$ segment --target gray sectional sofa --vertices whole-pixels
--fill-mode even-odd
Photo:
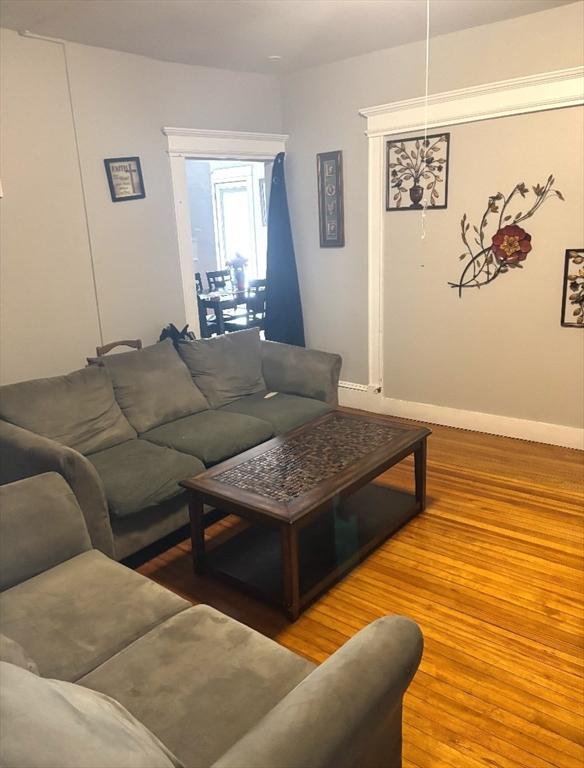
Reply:
[[[261,340],[257,328],[210,339],[180,343],[178,353],[170,340],[136,351],[96,358],[88,367],[64,376],[10,384],[0,388],[0,484],[55,470],[68,481],[83,512],[94,547],[120,560],[184,526],[188,520],[186,496],[177,483],[217,463],[336,408],[341,361],[340,356]]]
[[[422,639],[418,625],[404,617],[383,617],[364,628],[318,668],[276,643],[207,606],[193,605],[94,549],[76,497],[60,475],[48,473],[0,487],[0,643],[0,764],[9,768],[259,768],[399,768],[401,764],[401,701],[421,659]],[[39,439],[32,450],[40,455],[52,441]],[[121,429],[119,414],[111,422],[111,434]],[[85,465],[80,457],[67,466],[74,477],[74,462]]]

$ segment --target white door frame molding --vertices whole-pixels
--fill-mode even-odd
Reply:
[[[584,105],[584,67],[576,67],[430,95],[427,106],[423,97],[360,109],[359,114],[367,119],[368,157],[368,337],[369,385],[366,392],[359,392],[350,382],[341,388],[341,398],[353,404],[358,400],[363,408],[380,412],[393,412],[414,418],[423,412],[428,421],[434,408],[436,423],[452,423],[453,410],[430,404],[408,403],[383,396],[383,378],[384,320],[383,316],[385,216],[385,136],[424,129],[426,122],[429,129],[541,111]],[[492,415],[492,430],[485,428],[490,414],[481,414],[481,430],[518,437],[573,446],[582,445],[582,430],[554,425],[540,425],[534,422]],[[455,425],[477,430],[477,414],[456,410]]]
[[[272,160],[280,152],[285,151],[288,136],[281,134],[195,129],[187,128],[163,127],[162,132],[167,138],[174,198],[182,286],[185,311],[185,320],[196,333],[200,335],[197,306],[194,298],[196,294],[195,289],[192,250],[191,223],[189,207],[185,162],[188,158],[211,159],[262,160]]]

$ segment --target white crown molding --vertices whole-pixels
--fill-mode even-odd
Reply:
[[[250,132],[163,127],[162,131],[168,140],[168,151],[171,156],[218,158],[243,159],[257,158],[262,159],[271,159],[280,152],[285,151],[288,136],[284,134],[260,133]]]
[[[407,401],[386,397],[372,391],[363,385],[349,382],[339,382],[339,395],[340,405],[380,414],[397,416],[409,419],[485,433],[566,447],[576,449],[584,449],[584,429],[580,428],[535,421],[480,412],[468,411],[439,405]]]
[[[584,66],[506,80],[430,95],[428,99],[427,118],[429,126],[436,127],[458,124],[584,104]],[[361,109],[358,113],[367,119],[366,135],[370,138],[421,129],[425,123],[426,114],[425,97],[413,99]]]

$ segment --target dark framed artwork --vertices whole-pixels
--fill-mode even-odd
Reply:
[[[117,158],[109,158],[104,160],[108,183],[112,201],[116,202],[140,199],[145,198],[145,192],[143,179],[139,157],[119,157]]]
[[[441,133],[404,139],[389,139],[386,145],[386,211],[421,210],[425,198],[427,201],[427,209],[446,209],[448,200],[448,173],[450,133]]]
[[[341,247],[345,246],[344,228],[343,185],[342,154],[341,150],[317,154],[318,201],[319,205],[319,223],[320,247]]]
[[[561,325],[565,327],[584,328],[584,249],[567,249],[565,255],[562,296]]]

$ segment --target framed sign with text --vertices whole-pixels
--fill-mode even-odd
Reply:
[[[145,192],[143,179],[139,157],[104,158],[104,162],[112,201],[116,202],[140,199],[145,197]]]

